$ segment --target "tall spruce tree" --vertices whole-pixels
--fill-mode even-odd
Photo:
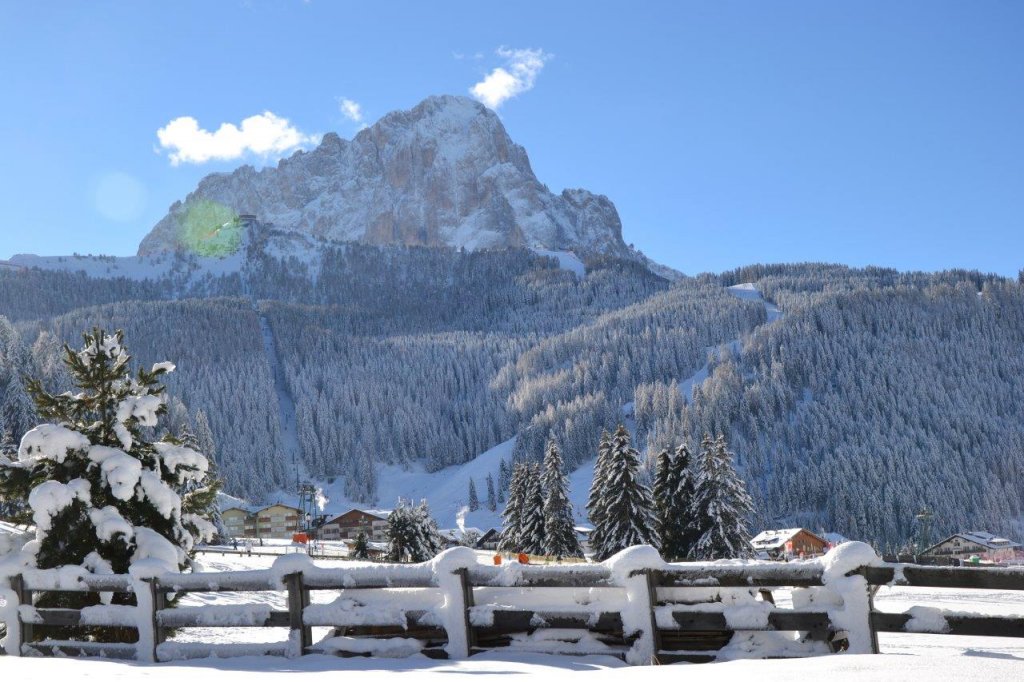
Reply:
[[[492,474],[488,473],[486,478],[487,498],[486,504],[489,511],[494,512],[497,510],[497,500],[494,482]]]
[[[663,448],[657,456],[655,474],[652,491],[656,521],[656,526],[655,530],[664,556],[668,556],[666,552],[671,540],[670,535],[673,527],[672,508],[672,498],[675,493],[675,486],[673,478],[675,471],[669,449]]]
[[[589,540],[592,554],[596,557],[605,555],[604,547],[605,543],[604,528],[605,507],[607,500],[607,471],[611,453],[612,444],[610,434],[603,429],[600,438],[591,487],[589,492],[587,504],[588,517],[593,528]]]
[[[480,507],[479,499],[474,480],[470,478],[468,486],[468,506],[470,511],[477,511]]]
[[[522,532],[523,522],[522,516],[528,490],[528,466],[524,463],[518,463],[514,467],[510,482],[507,503],[502,515],[503,527],[498,546],[498,551],[511,552],[517,552],[522,551],[523,543],[523,536]]]
[[[601,531],[603,542],[598,560],[603,560],[628,547],[645,544],[657,546],[655,534],[655,520],[652,508],[653,504],[650,491],[639,479],[640,455],[631,445],[629,432],[621,424],[613,436],[611,454],[607,465],[604,509],[601,518]]]
[[[511,471],[509,466],[503,458],[499,464],[499,468],[497,492],[497,502],[502,505],[506,500],[506,493],[510,490],[511,484]]]
[[[562,457],[553,438],[548,443],[545,455],[543,473],[541,482],[544,492],[544,554],[560,559],[568,557],[582,558],[583,553],[574,528],[573,511],[568,492],[568,480],[563,471]]]
[[[714,442],[707,434],[702,441],[699,470],[696,477],[694,506],[697,524],[701,532],[690,553],[695,558],[704,560],[745,557],[750,554],[746,521],[753,511],[753,504],[744,484],[732,465],[732,454],[728,451],[724,436],[719,436]]]
[[[661,546],[661,553],[668,561],[678,561],[687,558],[699,534],[694,514],[693,478],[690,466],[691,459],[688,447],[684,443],[678,447],[675,456],[671,456],[667,449],[659,453],[653,491],[657,518],[657,531]]]
[[[662,553],[667,560],[674,561],[683,560],[690,556],[693,548],[700,535],[700,531],[695,513],[695,501],[694,478],[691,455],[685,440],[677,449],[671,463],[672,469],[670,480],[674,490],[669,498],[667,518],[671,520],[667,528],[667,540],[663,540]]]
[[[543,555],[546,543],[545,534],[544,495],[542,484],[540,467],[536,464],[530,464],[526,468],[524,503],[520,515],[521,522],[520,551],[535,555]]]

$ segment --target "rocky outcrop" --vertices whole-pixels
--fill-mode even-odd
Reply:
[[[463,97],[429,97],[411,110],[390,113],[349,141],[329,132],[314,151],[301,152],[259,171],[248,165],[229,173],[215,173],[204,178],[184,202],[176,202],[140,245],[139,256],[181,249],[183,226],[191,208],[203,202],[215,202],[239,214],[251,214],[279,229],[334,240],[370,243],[460,247],[469,249],[527,247],[643,259],[623,242],[618,214],[609,198],[578,189],[555,195],[535,177],[525,150],[512,141],[496,114],[477,102]]]

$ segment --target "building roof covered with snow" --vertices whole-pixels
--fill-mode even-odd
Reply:
[[[1014,550],[1023,547],[1020,543],[1011,540],[985,531],[968,531],[954,534],[925,550],[922,554],[939,553],[949,553],[941,550],[948,550],[951,543],[957,544],[958,539],[989,550]]]
[[[803,530],[802,528],[783,529],[767,530],[763,531],[750,540],[750,545],[756,549],[775,549],[783,547],[785,543],[793,538]]]
[[[848,538],[839,533],[833,532],[827,532],[820,535],[830,544],[834,546],[850,541]]]

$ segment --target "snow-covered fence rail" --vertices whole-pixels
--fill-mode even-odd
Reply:
[[[152,577],[95,575],[82,570],[28,571],[10,578],[1,593],[0,619],[9,627],[5,648],[11,655],[68,653],[154,660],[261,653],[295,656],[316,652],[343,655],[422,655],[459,658],[500,646],[533,653],[614,655],[634,664],[738,658],[810,656],[845,650],[858,653],[877,651],[877,632],[942,632],[953,634],[1024,636],[1021,620],[939,612],[918,607],[904,614],[881,613],[872,609],[872,595],[881,584],[1024,590],[1024,572],[977,568],[957,569],[881,564],[867,546],[850,542],[818,560],[791,563],[751,562],[665,564],[651,547],[632,548],[601,564],[483,566],[466,547],[447,551],[430,562],[412,565],[366,564],[340,568],[319,568],[303,555],[281,556],[271,569],[220,573],[165,574]],[[263,644],[164,641],[169,631],[221,627],[288,628],[287,641]],[[45,638],[47,626],[100,626],[138,629],[138,643],[106,644]],[[65,591],[134,594],[137,605],[100,604],[79,609],[42,608],[34,594]],[[276,602],[166,607],[171,597],[188,593],[269,593],[280,595]],[[792,606],[776,605],[776,596],[791,597]],[[327,633],[314,643],[314,628]]]
[[[973,589],[1024,591],[1024,569],[1014,568],[944,567],[901,564],[865,566],[860,572],[874,591],[884,586],[904,586],[928,588]],[[903,613],[888,613],[872,610],[870,617],[872,636],[877,644],[877,632],[915,633],[1005,637],[1024,637],[1024,616],[1000,616],[952,611],[928,607],[916,606]]]

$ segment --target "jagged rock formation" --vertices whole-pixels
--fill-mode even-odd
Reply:
[[[330,132],[313,152],[298,152],[274,166],[257,171],[248,164],[231,173],[215,173],[204,178],[184,202],[176,202],[140,245],[139,256],[181,249],[183,227],[190,208],[204,202],[215,202],[239,214],[252,214],[278,229],[340,241],[450,247],[472,249],[520,247],[574,251],[581,255],[602,254],[647,261],[623,242],[619,216],[610,199],[578,188],[555,195],[535,177],[525,150],[510,139],[497,115],[479,103],[463,97],[441,96],[426,99],[411,110],[390,113],[349,142]]]

